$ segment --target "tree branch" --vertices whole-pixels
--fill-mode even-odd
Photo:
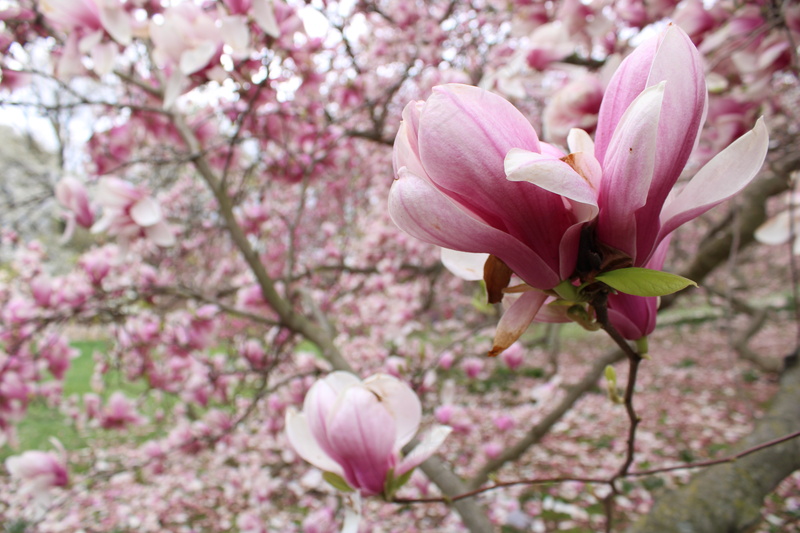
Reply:
[[[689,484],[667,493],[660,498],[648,514],[629,529],[627,533],[715,533],[719,532],[744,533],[760,522],[763,499],[788,475],[800,468],[800,439],[791,439],[739,457],[736,461],[710,467],[697,474]],[[782,375],[780,391],[774,396],[772,406],[756,425],[753,432],[739,442],[735,449],[745,450],[796,432],[800,424],[800,367],[797,363],[797,354],[786,359],[791,367]]]
[[[581,381],[569,388],[567,394],[558,405],[537,424],[531,428],[525,436],[512,446],[505,449],[499,456],[486,462],[468,483],[468,487],[472,490],[476,489],[488,480],[490,475],[507,463],[514,461],[527,451],[529,447],[539,442],[550,430],[574,405],[587,391],[594,387],[603,374],[606,367],[623,359],[626,355],[619,350],[613,350],[596,360],[590,370],[586,373]]]
[[[202,147],[197,137],[181,116],[176,114],[172,116],[175,126],[191,153],[194,166],[212,191],[219,205],[219,212],[224,219],[230,235],[255,277],[265,300],[276,313],[283,326],[314,343],[330,363],[334,369],[355,372],[335,345],[327,329],[314,323],[302,314],[296,312],[288,301],[280,296],[272,279],[235,218],[231,199],[220,180],[203,155]],[[449,497],[466,492],[467,488],[462,480],[451,471],[439,458],[431,457],[420,466],[424,473]],[[492,527],[484,510],[474,498],[458,500],[453,505],[459,513],[466,527],[473,533],[485,533],[491,531]]]

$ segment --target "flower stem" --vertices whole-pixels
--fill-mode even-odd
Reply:
[[[592,301],[597,320],[603,330],[606,331],[627,357],[629,365],[629,372],[624,397],[624,404],[629,421],[629,426],[627,440],[627,448],[625,460],[618,470],[609,480],[609,484],[612,490],[604,501],[607,516],[606,531],[610,532],[613,524],[613,498],[618,492],[615,481],[627,475],[635,457],[635,444],[637,427],[641,419],[636,412],[633,401],[639,366],[643,358],[614,327],[609,320],[607,307],[608,293],[604,291],[598,291]]]

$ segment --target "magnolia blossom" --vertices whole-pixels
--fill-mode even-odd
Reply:
[[[497,257],[534,290],[523,293],[505,313],[498,328],[500,351],[513,343],[537,315],[548,297],[546,292],[564,280],[586,281],[604,270],[629,266],[662,269],[669,237],[673,230],[740,191],[752,180],[764,161],[769,139],[763,120],[714,158],[677,195],[672,190],[684,168],[704,122],[707,98],[702,59],[686,33],[672,24],[664,32],[640,45],[620,66],[612,78],[602,102],[594,141],[584,130],[573,129],[567,137],[569,155],[539,140],[531,124],[507,101],[482,89],[461,85],[438,86],[426,102],[412,102],[406,107],[394,147],[395,181],[390,192],[389,211],[397,226],[421,240],[462,252],[488,253]],[[609,318],[626,338],[637,339],[650,333],[655,325],[656,299],[619,294],[609,296]]]
[[[89,201],[88,194],[85,187],[82,182],[73,177],[68,176],[61,179],[55,186],[55,195],[57,200],[67,211],[65,216],[67,222],[63,238],[64,240],[68,240],[71,236],[74,230],[76,224],[85,228],[90,228],[94,222],[94,214]]]
[[[61,76],[70,77],[84,73],[81,57],[87,53],[91,56],[94,70],[98,75],[106,74],[112,70],[115,58],[119,55],[119,45],[127,46],[132,41],[132,26],[130,18],[122,3],[118,0],[42,0],[42,11],[51,24],[65,31],[67,38],[61,57],[58,62],[57,71]],[[106,40],[107,33],[113,41]]]
[[[586,208],[593,197],[564,197],[547,189],[506,179],[503,162],[507,153],[513,148],[523,147],[533,152],[558,153],[554,147],[540,143],[535,131],[525,117],[503,98],[478,88],[457,84],[435,86],[433,94],[426,102],[413,102],[406,106],[395,143],[393,160],[396,178],[390,193],[389,211],[396,224],[415,237],[442,247],[465,252],[489,253],[499,257],[518,275],[530,285],[540,289],[551,289],[574,272],[582,225],[595,217],[596,209]]]
[[[526,61],[531,68],[538,70],[544,70],[552,63],[563,59],[567,57],[575,51],[574,38],[570,36],[567,27],[559,21],[540,25],[530,36],[530,49],[526,56]]]
[[[763,223],[755,232],[754,237],[759,242],[770,245],[780,245],[792,242],[792,251],[794,255],[800,255],[800,222],[800,195],[796,194],[792,194],[787,197],[787,207]]]
[[[372,495],[391,491],[398,487],[388,487],[386,482],[396,480],[423,462],[440,446],[450,432],[450,428],[441,426],[434,429],[422,443],[402,459],[401,450],[416,435],[421,419],[421,407],[418,397],[406,384],[389,375],[377,374],[363,381],[348,372],[337,371],[316,382],[310,389],[305,398],[302,412],[288,411],[286,417],[287,435],[296,452],[305,460],[344,481],[348,486],[364,495]]]
[[[11,476],[22,482],[22,491],[36,493],[54,487],[63,487],[68,484],[69,478],[64,459],[52,452],[46,452],[35,450],[29,450],[17,456],[11,456],[6,459],[5,466]]]
[[[141,424],[145,419],[137,413],[135,403],[129,399],[121,391],[116,391],[109,397],[106,407],[99,412],[100,424],[103,429],[121,429],[131,425]]]
[[[151,20],[149,31],[155,46],[154,53],[158,61],[162,63],[177,66],[181,73],[188,76],[208,66],[214,57],[219,53],[223,43],[221,32],[213,17],[207,14],[196,4],[188,2],[183,2],[170,7],[163,13],[163,23],[158,24]]]
[[[558,91],[554,95],[545,108],[543,116],[543,127],[548,139],[555,143],[561,144],[565,143],[570,130],[576,126],[589,132],[593,132],[597,122],[597,115],[603,98],[603,85],[598,75],[586,74],[571,81]]]
[[[90,33],[100,31],[105,31],[118,42],[125,45],[129,44],[132,36],[131,23],[122,3],[118,0],[42,0],[42,11],[51,22],[68,32]]]
[[[165,247],[173,245],[175,241],[172,231],[162,215],[160,204],[141,187],[137,187],[129,182],[113,177],[106,177],[101,180],[96,197],[97,201],[103,208],[103,217],[92,226],[92,232],[97,233],[105,231],[126,241],[143,236],[155,244]]]

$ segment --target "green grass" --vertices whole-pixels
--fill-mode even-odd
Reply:
[[[11,455],[17,454],[22,451],[31,449],[48,450],[53,449],[49,439],[54,436],[68,449],[76,449],[86,446],[85,438],[77,433],[72,425],[62,413],[46,404],[43,400],[36,398],[29,404],[26,416],[17,426],[19,447],[15,449],[7,445],[0,448],[0,461]],[[104,350],[108,347],[105,341],[80,341],[71,344],[80,351],[80,355],[71,361],[71,365],[65,376],[63,386],[63,394],[65,398],[75,394],[80,395],[91,391],[90,382],[94,367],[93,353],[98,350]]]
[[[69,451],[85,447],[87,436],[79,434],[69,420],[59,410],[48,406],[44,400],[36,398],[30,402],[25,418],[17,425],[18,447],[14,448],[7,445],[0,448],[0,462],[10,455],[18,454],[25,450],[51,450],[50,437],[56,437]],[[70,367],[64,376],[63,395],[66,399],[72,395],[80,395],[92,391],[91,385],[92,373],[94,369],[94,352],[108,349],[108,343],[104,341],[79,341],[71,343],[81,354],[71,361]],[[107,397],[114,390],[109,390],[102,396]],[[140,391],[142,387],[134,387]],[[119,387],[125,389],[129,387]]]
[[[93,446],[102,446],[125,441],[136,444],[166,434],[172,427],[171,416],[156,421],[155,413],[159,410],[169,414],[179,399],[169,394],[148,395],[139,405],[139,413],[149,419],[148,423],[124,431],[97,429],[88,429],[78,432],[70,420],[57,409],[48,406],[44,400],[35,397],[29,405],[26,416],[17,426],[18,446],[14,448],[7,445],[0,447],[0,465],[8,455],[16,455],[26,450],[52,450],[51,437],[57,438],[67,450],[75,450]],[[76,395],[80,398],[85,393],[93,392],[91,382],[95,364],[94,353],[108,351],[110,344],[106,341],[78,341],[70,344],[79,350],[79,356],[72,360],[63,382],[63,398]],[[148,391],[145,379],[127,380],[122,372],[113,367],[103,376],[104,390],[100,395],[104,402],[116,391],[122,391],[128,398],[139,399]],[[225,408],[230,406],[215,405],[213,401],[205,408],[194,406],[193,414],[198,417],[211,408]],[[248,395],[254,391],[245,388],[237,393]],[[314,351],[309,344],[306,351]]]

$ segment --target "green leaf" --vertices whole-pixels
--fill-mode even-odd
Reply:
[[[393,468],[388,471],[384,486],[384,495],[388,502],[394,498],[396,491],[404,485],[410,478],[413,472],[413,469],[406,472],[395,479]]]
[[[327,472],[323,472],[323,479],[336,489],[343,492],[353,492],[354,490],[342,477],[334,473],[325,471]]]
[[[695,282],[681,276],[661,271],[635,267],[614,270],[597,275],[595,279],[622,293],[638,296],[662,296],[674,293],[689,286],[698,286]]]

